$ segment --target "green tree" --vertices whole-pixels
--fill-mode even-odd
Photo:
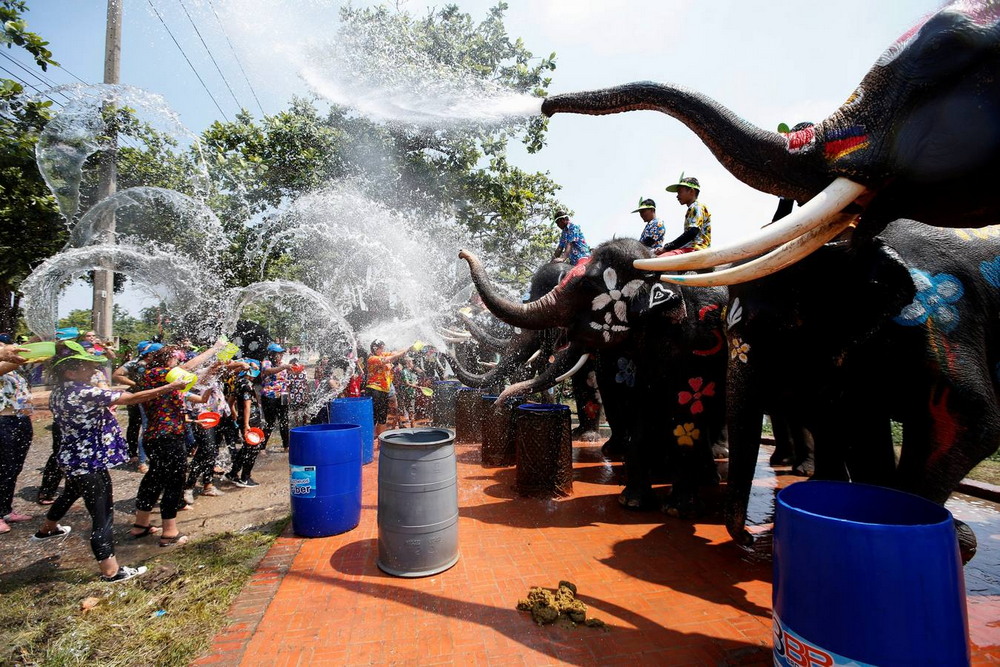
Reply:
[[[36,264],[58,251],[66,241],[66,230],[54,199],[40,175],[35,164],[34,146],[41,130],[50,117],[51,101],[29,101],[21,84],[13,80],[0,78],[0,256],[4,257],[0,265],[0,331],[12,331],[15,327],[19,306],[18,286]],[[22,15],[27,9],[24,0],[0,0],[0,23],[3,27],[0,43],[9,49],[22,48],[30,54],[38,67],[45,71],[49,65],[57,65],[43,38],[27,30],[27,24]]]

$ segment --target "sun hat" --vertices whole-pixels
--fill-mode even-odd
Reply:
[[[272,342],[267,345],[266,351],[276,353],[281,353],[285,352],[285,348],[276,343]]]
[[[686,177],[683,172],[682,173],[677,183],[668,186],[664,189],[669,192],[676,193],[681,186],[688,187],[700,191],[700,185],[698,179],[694,177]]]
[[[70,340],[76,338],[81,334],[77,327],[66,327],[62,328],[56,329],[56,336],[57,340]]]
[[[656,207],[655,201],[653,199],[645,198],[641,198],[638,205],[637,209],[630,212],[635,213],[645,209],[655,209]]]
[[[242,376],[257,377],[260,373],[260,362],[251,358],[247,358],[243,360],[251,367],[240,372],[239,375]]]
[[[103,363],[107,361],[107,357],[88,353],[82,345],[74,341],[68,340],[63,342],[63,346],[56,349],[56,358],[52,365],[53,367],[67,360],[77,360],[94,363]]]
[[[569,214],[562,210],[557,210],[554,214],[552,219],[554,223],[558,222],[561,219],[570,217]]]
[[[161,343],[155,342],[146,342],[148,343],[139,350],[139,356],[144,357],[157,351],[163,348],[165,346]]]

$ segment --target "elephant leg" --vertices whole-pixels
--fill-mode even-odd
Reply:
[[[617,370],[617,357],[611,354],[602,354],[597,355],[595,371],[605,416],[611,431],[610,437],[602,447],[602,455],[607,459],[613,461],[623,461],[630,438],[630,426],[625,414],[627,409],[628,401],[625,397],[626,387],[615,381]]]
[[[578,428],[573,435],[573,439],[588,442],[595,442],[600,440],[601,397],[598,393],[596,377],[593,367],[593,363],[588,361],[571,379],[579,424]]]
[[[775,411],[769,414],[775,448],[769,460],[770,465],[775,466],[788,465],[792,464],[794,457],[794,447],[791,428],[788,420],[785,415],[777,411]]]
[[[725,519],[727,530],[734,541],[741,546],[747,547],[753,544],[753,537],[746,529],[747,511],[760,447],[764,409],[761,400],[762,390],[755,382],[756,373],[745,364],[731,361],[728,376],[727,409],[727,428],[729,439],[729,461],[725,507]]]

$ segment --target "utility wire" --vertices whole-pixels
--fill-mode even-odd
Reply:
[[[208,0],[208,3],[217,20],[236,61],[253,96],[261,113],[262,117],[266,115],[252,85],[233,45],[229,38],[224,25],[214,7],[212,0]]]
[[[8,54],[0,51],[0,56],[2,56],[43,84],[51,88],[56,88],[55,82],[45,76],[41,75],[29,68],[19,61]],[[25,81],[21,81],[41,93],[45,92]],[[64,93],[59,92],[68,102],[72,99]]]
[[[199,39],[208,53],[211,60],[224,82],[238,108],[242,109],[244,108],[238,99],[215,58],[211,50],[205,41],[197,25],[194,21],[185,5],[183,0],[178,0],[180,5],[192,26]]]
[[[149,5],[183,56],[208,95],[212,100],[215,105],[226,122],[229,122],[228,118],[197,70],[194,66],[156,8],[153,4],[151,0],[147,0]]]

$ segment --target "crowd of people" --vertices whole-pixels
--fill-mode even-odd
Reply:
[[[226,492],[220,487],[253,488],[259,485],[252,475],[259,453],[264,450],[276,430],[281,452],[289,451],[289,428],[324,419],[323,415],[310,415],[308,409],[317,391],[342,388],[340,396],[372,396],[377,430],[380,434],[391,420],[394,426],[413,425],[421,416],[420,391],[444,376],[445,368],[436,349],[421,344],[389,353],[381,340],[372,342],[369,355],[336,359],[324,354],[314,366],[312,380],[298,357],[285,361],[286,349],[272,341],[261,360],[219,354],[229,343],[223,339],[200,351],[185,338],[168,345],[158,341],[141,341],[133,348],[116,351],[93,333],[61,328],[52,356],[46,363],[52,415],[52,451],[44,469],[36,501],[49,509],[31,540],[41,542],[65,537],[72,527],[58,523],[81,497],[92,521],[90,545],[104,582],[125,581],[146,571],[117,562],[112,534],[114,496],[109,469],[132,461],[142,475],[135,501],[136,510],[129,536],[134,539],[155,537],[162,548],[184,544],[189,538],[178,529],[177,514],[192,508],[197,497],[218,497]],[[25,348],[14,345],[8,335],[0,336],[0,464],[0,534],[11,532],[10,523],[33,521],[33,516],[14,512],[11,501],[33,438],[32,401]],[[114,412],[118,405],[126,408],[124,430]],[[152,512],[159,505],[160,526],[151,524]]]

